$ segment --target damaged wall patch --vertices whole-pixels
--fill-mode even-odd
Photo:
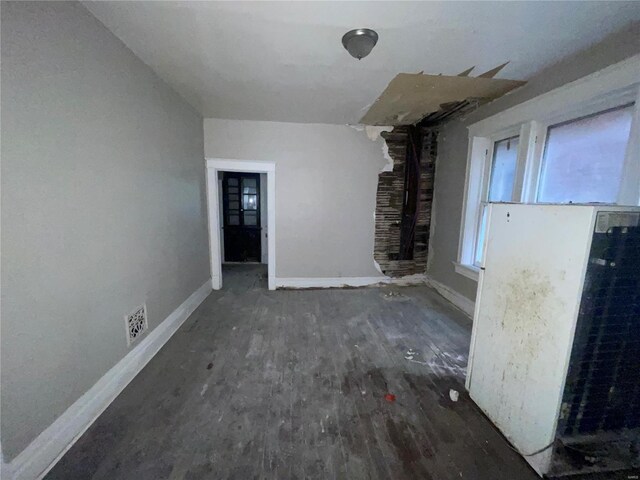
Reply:
[[[413,258],[408,260],[400,260],[401,228],[405,182],[406,156],[408,137],[408,127],[396,127],[393,131],[382,133],[389,155],[393,160],[392,165],[380,172],[376,199],[374,261],[382,273],[391,277],[404,277],[409,275],[424,274],[426,270],[431,217],[431,206],[433,198],[433,187],[437,149],[437,128],[422,128],[422,151],[420,164],[418,208],[414,233],[415,239]]]

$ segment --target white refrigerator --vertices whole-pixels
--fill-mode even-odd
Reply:
[[[588,267],[616,268],[614,261],[598,258],[599,252],[593,240],[640,226],[640,207],[630,207],[582,205],[543,205],[498,203],[489,205],[486,232],[475,307],[466,386],[470,396],[540,476],[550,471],[554,452],[554,443],[563,415],[569,419],[570,413],[561,412],[561,408],[571,408],[572,403],[563,404],[563,393],[566,402],[565,385],[572,357],[588,354],[573,348],[581,306],[586,301],[583,295]],[[581,431],[591,427],[578,424],[590,407],[581,396],[574,407],[582,412],[571,417]],[[587,397],[584,392],[570,393]],[[606,419],[595,426],[601,428]]]

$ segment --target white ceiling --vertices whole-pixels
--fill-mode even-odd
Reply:
[[[263,2],[202,2],[103,1],[84,3],[93,14],[206,117],[235,119],[346,124],[358,121],[394,76],[399,72],[455,75],[475,64],[475,76],[506,61],[512,61],[496,78],[527,79],[543,68],[598,41],[632,21],[640,19],[640,2]],[[341,45],[341,37],[347,30],[361,27],[374,28],[381,38],[370,56],[360,61],[351,57]]]

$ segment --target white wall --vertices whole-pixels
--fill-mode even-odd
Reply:
[[[372,141],[362,132],[346,126],[204,119],[205,157],[210,158],[271,161],[276,163],[276,248],[277,266],[276,277],[283,278],[299,277],[320,278],[382,276],[375,267],[373,261],[375,200],[379,173],[386,163],[382,151],[382,140]]]
[[[640,52],[640,22],[635,22],[625,29],[608,37],[603,41],[544,70],[533,78],[524,86],[462,118],[448,123],[441,131],[438,142],[438,156],[434,192],[434,211],[432,216],[434,224],[430,242],[430,261],[427,273],[434,279],[470,299],[474,300],[478,283],[455,272],[453,262],[457,260],[468,148],[468,126],[476,122],[516,105],[628,58]]]
[[[79,3],[37,2],[1,3],[2,120],[2,226],[1,425],[2,447],[6,462],[12,459],[127,353],[124,315],[146,301],[150,329],[154,328],[209,278],[202,118],[85,9]]]

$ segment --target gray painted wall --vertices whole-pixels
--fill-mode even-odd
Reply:
[[[456,273],[452,262],[457,259],[466,167],[468,143],[468,134],[467,127],[472,124],[506,109],[623,60],[640,52],[640,23],[634,23],[626,29],[608,37],[604,41],[549,68],[534,77],[523,87],[479,109],[462,120],[454,121],[446,125],[440,135],[434,194],[435,201],[434,226],[430,244],[430,261],[428,272],[433,278],[473,300],[476,292],[476,282]]]
[[[382,150],[382,140],[370,141],[364,131],[357,131],[349,126],[204,119],[206,158],[273,161],[276,166],[276,277],[363,277],[382,276],[375,267],[373,259],[375,199],[379,172],[386,163]]]
[[[2,286],[1,367],[2,447],[7,461],[12,459],[127,353],[123,316],[146,301],[151,330],[209,278],[202,118],[85,9],[77,3],[1,3],[2,119]]]

